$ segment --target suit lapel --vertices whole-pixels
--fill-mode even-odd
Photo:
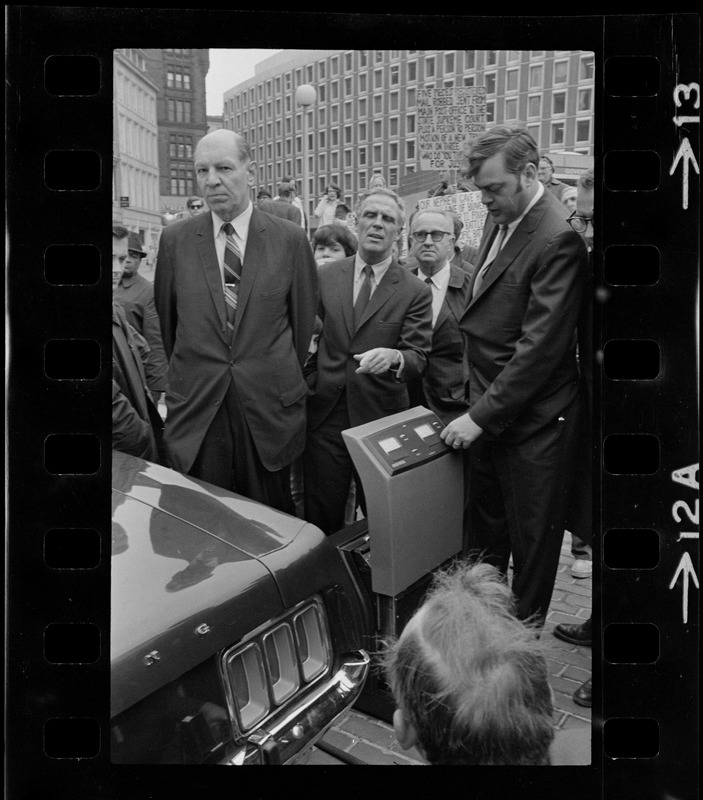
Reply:
[[[338,282],[338,304],[342,314],[350,339],[354,336],[353,309],[353,293],[354,271],[355,258],[353,256],[339,263],[340,278]]]
[[[467,299],[468,295],[460,290],[464,285],[464,279],[465,273],[462,268],[455,265],[450,265],[450,277],[443,309],[446,305],[457,320],[461,319],[467,304]],[[436,327],[440,325],[440,319],[443,323],[444,318],[441,311]]]
[[[211,213],[201,215],[196,221],[196,238],[201,264],[218,316],[221,330],[226,331],[227,314],[222,283],[222,277],[214,243],[214,235],[212,218]]]
[[[239,327],[263,258],[265,243],[266,218],[255,209],[254,209],[250,220],[245,252],[242,264],[242,279],[239,287],[233,335],[235,338]]]

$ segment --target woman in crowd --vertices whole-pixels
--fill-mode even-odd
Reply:
[[[330,224],[334,221],[337,208],[341,201],[341,190],[339,186],[335,184],[329,184],[326,188],[326,192],[315,209],[314,213],[319,221],[319,227]]]

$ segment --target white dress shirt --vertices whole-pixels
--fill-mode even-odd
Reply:
[[[430,285],[432,292],[432,327],[434,328],[443,303],[446,296],[450,275],[450,266],[449,261],[445,261],[444,265],[435,273],[431,276],[428,276],[423,273],[421,268],[418,268],[418,276],[427,282],[427,278],[430,277]]]
[[[244,265],[249,226],[254,207],[250,201],[247,208],[239,215],[230,221],[234,229],[234,237],[240,250],[242,264]],[[214,211],[211,211],[213,226],[213,230],[214,242],[217,254],[223,285],[224,287],[224,257],[226,246],[226,235],[222,228],[225,223]]]

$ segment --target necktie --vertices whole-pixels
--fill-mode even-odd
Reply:
[[[496,236],[484,263],[476,277],[474,284],[472,296],[475,296],[478,292],[486,274],[497,256],[501,249],[507,233],[508,225],[500,225],[498,234]]]
[[[224,292],[227,309],[227,326],[229,331],[233,331],[235,312],[237,305],[239,282],[240,284],[242,266],[240,250],[235,240],[233,227],[230,222],[223,224],[222,229],[226,235],[226,243],[224,259]]]
[[[372,285],[373,271],[371,266],[365,265],[363,269],[365,277],[358,294],[356,302],[354,305],[354,326],[355,330],[358,328],[365,309],[370,298]]]
[[[427,277],[426,279],[425,277],[425,283],[429,284],[433,284],[432,278],[431,277]]]

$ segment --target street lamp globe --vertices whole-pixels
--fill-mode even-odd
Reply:
[[[317,94],[313,86],[306,84],[298,86],[295,93],[295,99],[296,103],[304,107],[310,106],[315,102]]]

